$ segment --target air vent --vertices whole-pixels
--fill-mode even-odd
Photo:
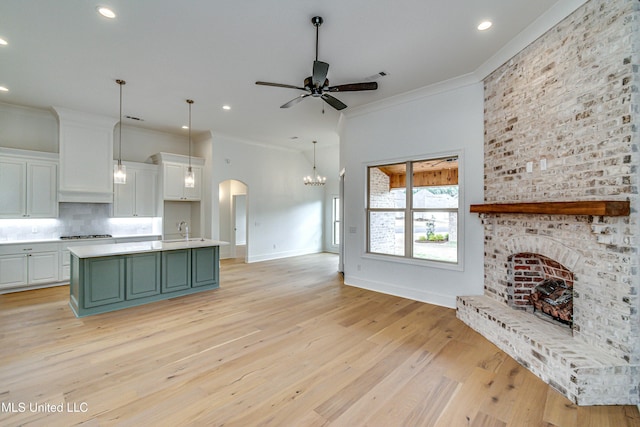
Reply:
[[[367,77],[363,80],[370,81],[372,81],[382,77],[390,75],[388,73],[384,71],[381,71],[373,75]]]

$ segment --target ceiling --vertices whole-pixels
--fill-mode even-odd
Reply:
[[[194,133],[208,131],[237,138],[295,148],[316,139],[320,145],[336,144],[339,113],[319,99],[308,98],[286,110],[279,106],[303,93],[297,90],[254,85],[257,80],[302,86],[304,78],[310,75],[315,53],[315,29],[310,18],[320,15],[325,19],[319,30],[319,60],[330,63],[328,77],[332,85],[372,80],[381,71],[389,75],[377,78],[378,91],[333,94],[350,107],[343,111],[473,72],[547,10],[557,0],[383,0],[374,2],[366,0],[103,0],[1,0],[0,5],[0,34],[9,44],[0,48],[0,84],[10,90],[0,93],[0,102],[43,108],[54,105],[114,117],[119,115],[119,88],[114,79],[123,79],[123,114],[144,119],[140,122],[127,119],[124,123],[180,134],[188,121],[187,98],[193,98],[192,125]],[[108,20],[95,12],[98,5],[108,6],[117,13],[116,19]],[[480,33],[475,27],[486,18],[494,22],[493,28]]]

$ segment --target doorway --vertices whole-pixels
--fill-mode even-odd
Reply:
[[[246,194],[236,194],[232,196],[232,213],[231,217],[233,221],[232,230],[234,233],[234,244],[235,254],[234,258],[239,258],[246,259],[246,225],[247,221],[246,214]]]
[[[220,255],[221,259],[236,259],[239,261],[246,262],[249,250],[249,238],[247,230],[248,216],[248,186],[242,182],[237,180],[227,180],[219,183],[219,216],[220,240],[229,242],[229,246],[221,246],[220,251]]]

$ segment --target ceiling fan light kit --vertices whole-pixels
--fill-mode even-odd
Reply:
[[[260,81],[256,81],[257,85],[271,86],[301,90],[306,92],[280,106],[280,108],[288,108],[298,103],[307,97],[320,98],[328,104],[338,111],[347,108],[346,104],[329,94],[329,92],[338,92],[357,91],[376,90],[378,86],[377,82],[371,82],[353,83],[334,86],[329,86],[329,80],[326,78],[329,70],[329,64],[318,60],[318,52],[319,28],[323,22],[323,17],[316,16],[311,19],[312,24],[316,27],[316,54],[312,69],[312,75],[304,79],[304,86],[302,87],[292,85]]]

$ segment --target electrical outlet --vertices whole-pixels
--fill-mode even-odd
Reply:
[[[540,161],[540,170],[543,171],[547,169],[547,159],[545,158],[541,158]]]
[[[32,233],[37,233],[38,231],[38,230],[37,226],[33,226],[32,229]]]
[[[533,170],[533,163],[534,162],[530,161],[526,163],[526,171],[527,173],[531,173]]]

